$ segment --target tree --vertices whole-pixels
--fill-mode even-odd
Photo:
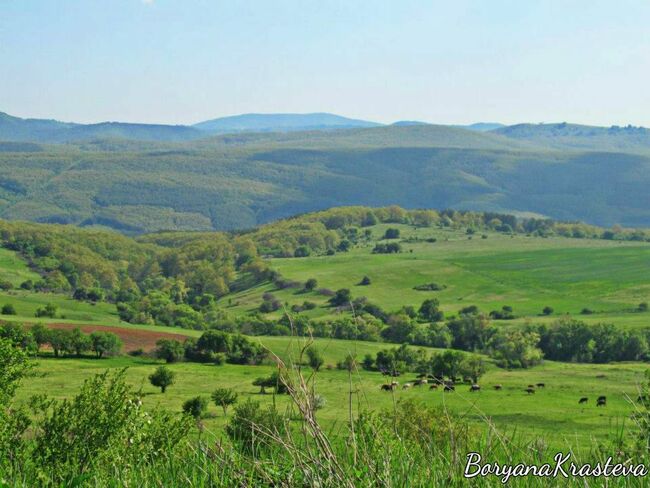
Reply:
[[[307,349],[306,353],[308,357],[309,365],[314,371],[318,371],[324,363],[324,359],[320,351],[313,346],[312,346]]]
[[[346,370],[350,372],[356,369],[357,362],[356,361],[356,356],[350,353],[348,353],[344,359],[338,363],[337,364],[337,368],[342,370]]]
[[[90,337],[82,332],[80,328],[76,327],[70,334],[70,346],[74,351],[77,357],[79,357],[85,352],[91,349],[92,342]]]
[[[478,383],[480,377],[484,374],[486,370],[486,366],[485,362],[482,357],[476,354],[472,354],[465,357],[461,363],[460,368],[460,372],[463,377],[467,377],[471,378],[474,383]]]
[[[360,282],[359,283],[360,286],[367,286],[371,284],[371,280],[368,276],[364,276]]]
[[[54,357],[59,357],[64,353],[71,351],[71,334],[69,330],[59,329],[53,329],[49,331],[48,337],[48,341],[54,353]]]
[[[16,315],[17,313],[15,307],[11,304],[6,304],[2,307],[1,314],[4,315]]]
[[[115,355],[119,354],[122,346],[122,342],[116,334],[108,332],[95,331],[90,334],[91,344],[91,348],[98,358],[101,358],[105,356]]]
[[[346,305],[350,303],[352,299],[350,290],[346,288],[340,289],[336,291],[334,296],[329,299],[329,303],[333,306],[342,306]]]
[[[266,394],[266,388],[275,388],[276,393],[280,394],[287,393],[288,391],[287,387],[281,377],[277,371],[266,377],[260,377],[253,381],[253,386],[260,386],[260,394]]]
[[[295,249],[294,253],[294,257],[307,257],[311,254],[311,250],[308,246],[302,245]]]
[[[237,402],[238,395],[233,389],[229,388],[218,388],[212,393],[211,397],[215,405],[222,408],[225,416],[227,415],[227,408]]]
[[[400,237],[400,230],[396,228],[388,228],[386,230],[383,238],[386,239],[396,239]]]
[[[168,387],[174,384],[175,380],[176,374],[168,368],[164,366],[160,366],[149,376],[149,380],[152,385],[160,388],[163,395]]]
[[[554,313],[554,309],[552,307],[548,306],[544,307],[542,312],[544,316],[545,315],[551,315]]]
[[[185,348],[183,344],[176,340],[161,339],[157,341],[156,345],[155,354],[157,358],[163,359],[168,363],[173,363],[179,361],[183,358],[185,352]]]
[[[40,348],[45,344],[49,343],[50,334],[50,330],[46,328],[42,323],[36,323],[30,330],[37,347],[37,352],[40,352]]]
[[[439,300],[435,298],[431,298],[423,301],[418,311],[419,316],[424,320],[430,322],[437,322],[443,319],[444,315],[439,309]]]
[[[312,291],[316,289],[318,285],[317,279],[311,278],[305,282],[304,289],[307,291]]]
[[[204,397],[200,396],[196,396],[184,402],[182,408],[184,413],[191,415],[195,419],[199,419],[204,415],[207,410],[208,404],[208,399]]]

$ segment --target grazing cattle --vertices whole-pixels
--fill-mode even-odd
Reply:
[[[381,385],[381,390],[384,391],[392,391],[394,388],[394,386],[390,384],[385,384]]]
[[[502,389],[502,385],[500,384],[496,384],[498,385],[495,385],[492,387],[496,390],[500,390]]]
[[[399,385],[399,382],[397,381],[393,381],[392,380],[391,384],[394,388],[395,387]]]
[[[531,388],[534,389],[535,387],[535,385],[531,384],[530,383],[527,387],[527,388]]]
[[[405,389],[407,389],[411,387],[413,385],[410,383],[405,383],[402,388]]]
[[[581,399],[580,397],[579,404],[582,404],[587,403],[588,399],[587,397],[582,397]]]
[[[419,379],[414,382],[415,387],[416,386],[420,386],[424,384],[426,384],[429,382],[425,379]]]
[[[545,388],[545,383],[538,383],[535,385],[539,388]]]
[[[456,383],[460,383],[462,382],[462,378],[458,377],[454,377],[456,378],[453,378],[453,382]]]
[[[481,388],[480,387],[478,384],[472,384],[470,387],[470,392],[473,392],[480,391]]]
[[[601,379],[606,378],[606,375],[604,374],[600,374],[596,375],[596,377],[597,378]]]
[[[427,376],[427,375],[423,373],[418,375],[417,376],[418,379],[426,378]]]
[[[437,384],[432,384],[429,386],[429,390],[437,390],[438,386]]]
[[[450,384],[445,384],[444,389],[445,392],[455,391],[455,386]]]
[[[535,392],[534,388],[528,388],[525,390],[530,396],[530,394],[534,394]]]
[[[597,401],[601,402],[600,401],[606,402],[606,396],[599,396],[597,400]]]
[[[604,406],[606,406],[606,398],[604,397],[600,397],[597,401],[597,407]]]

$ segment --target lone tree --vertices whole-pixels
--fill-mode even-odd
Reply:
[[[554,313],[554,309],[552,307],[548,306],[544,307],[542,312],[544,316],[545,315],[551,315]]]
[[[306,353],[308,357],[309,366],[317,372],[324,363],[324,359],[322,355],[319,350],[312,346],[307,349]]]
[[[224,415],[227,415],[227,410],[229,406],[235,404],[237,401],[238,395],[233,389],[229,388],[218,388],[212,393],[211,397],[216,406],[222,407]]]
[[[165,393],[167,387],[172,385],[175,381],[176,374],[168,368],[164,366],[160,366],[148,377],[152,385],[161,388],[161,393]]]

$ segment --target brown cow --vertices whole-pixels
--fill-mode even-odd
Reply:
[[[429,390],[437,390],[438,386],[437,384],[432,384],[429,386]]]
[[[382,385],[381,386],[381,390],[384,391],[392,391],[394,387],[392,384],[384,384]]]

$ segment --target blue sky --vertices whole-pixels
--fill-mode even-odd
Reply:
[[[301,112],[324,111],[384,122],[407,119],[443,123],[497,121],[505,123],[566,121],[604,125],[617,124],[650,125],[650,1],[591,1],[413,0],[259,0],[0,0],[0,110],[23,117],[44,117],[83,122],[110,120],[170,123],[192,123],[211,118],[247,112]]]

